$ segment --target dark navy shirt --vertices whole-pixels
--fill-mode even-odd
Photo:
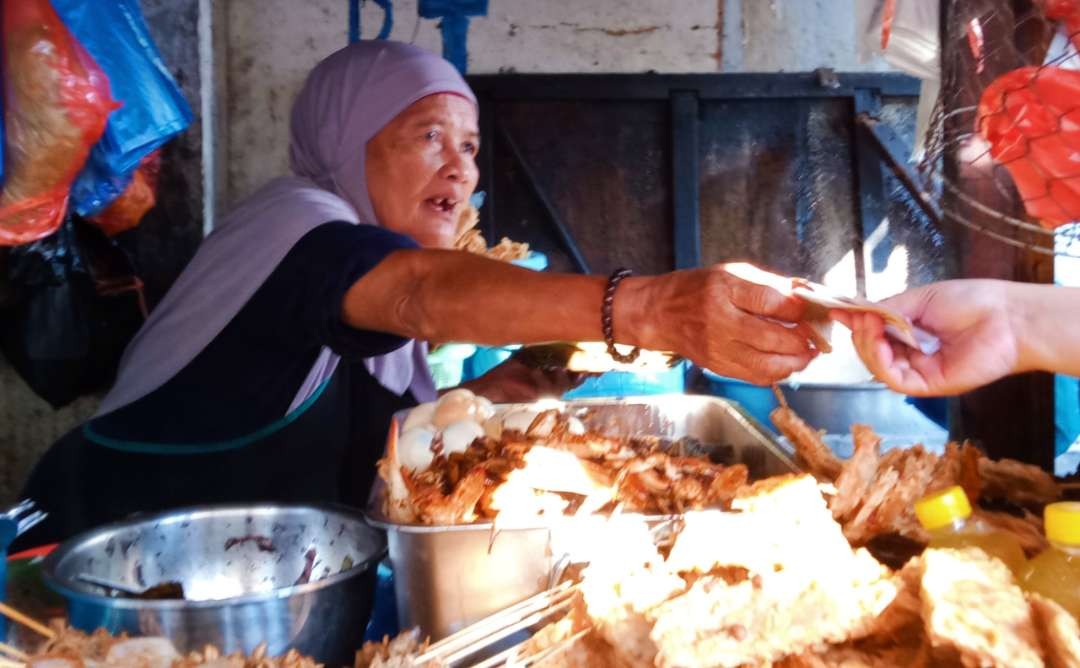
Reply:
[[[417,247],[411,239],[376,226],[331,221],[314,229],[301,238],[243,308],[201,353],[164,385],[140,399],[90,423],[91,432],[104,438],[146,443],[212,443],[245,437],[283,418],[323,345],[342,356],[344,364],[391,351],[403,345],[405,339],[392,334],[354,330],[343,323],[341,317],[343,297],[350,286],[393,251]]]

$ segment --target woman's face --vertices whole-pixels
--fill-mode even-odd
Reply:
[[[374,136],[366,145],[366,173],[369,196],[380,224],[389,229],[409,236],[425,248],[451,248],[455,240],[458,218],[476,187],[478,172],[475,160],[479,145],[479,136],[476,109],[469,100],[455,94],[443,93],[422,98],[400,113]]]

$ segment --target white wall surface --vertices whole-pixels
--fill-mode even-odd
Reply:
[[[469,73],[519,72],[524,73],[635,73],[653,71],[668,73],[806,71],[825,66],[841,71],[884,69],[881,62],[866,64],[856,62],[852,0],[490,0],[489,16],[472,19],[468,37]],[[224,149],[218,200],[227,207],[271,177],[286,172],[288,119],[291,102],[310,67],[348,41],[346,0],[216,0],[226,4],[225,19],[217,28],[226,32],[225,53],[214,54],[215,60],[224,58],[227,65],[217,94],[224,102],[217,140]],[[437,21],[417,19],[416,0],[393,0],[394,24],[391,39],[410,41],[441,53],[441,39]],[[382,24],[382,10],[372,2],[365,2],[361,11],[362,37],[373,38]]]

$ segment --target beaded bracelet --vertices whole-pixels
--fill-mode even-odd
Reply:
[[[615,339],[613,331],[613,307],[615,291],[619,283],[625,278],[631,276],[633,272],[629,269],[619,268],[610,275],[605,288],[601,311],[601,323],[608,354],[617,362],[628,364],[634,362],[640,354],[640,347],[634,347],[632,351],[627,354],[620,353],[615,346]]]

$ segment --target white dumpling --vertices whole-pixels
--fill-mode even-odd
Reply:
[[[582,435],[586,433],[586,428],[584,424],[580,419],[570,416],[567,421],[567,429],[570,434],[578,435]]]
[[[401,427],[402,432],[418,427],[431,425],[436,410],[437,402],[428,402],[420,404],[412,409],[406,417]]]
[[[476,412],[476,395],[467,389],[461,388],[451,391],[442,396],[437,403],[431,422],[436,428],[441,429],[454,422],[466,419],[474,419]]]
[[[398,443],[398,457],[402,466],[415,471],[423,470],[429,467],[434,456],[431,447],[436,432],[431,427],[423,426],[404,431],[400,436]]]
[[[443,452],[448,455],[455,452],[464,452],[473,441],[485,435],[484,427],[470,419],[465,419],[449,424],[441,433]]]
[[[476,420],[482,423],[495,415],[495,410],[494,405],[490,400],[485,397],[477,395],[474,402],[475,406],[475,412]]]
[[[170,668],[174,660],[180,658],[176,649],[167,638],[159,637],[143,637],[122,640],[113,645],[109,650],[105,659],[105,663],[112,666],[119,666],[135,668]]]

